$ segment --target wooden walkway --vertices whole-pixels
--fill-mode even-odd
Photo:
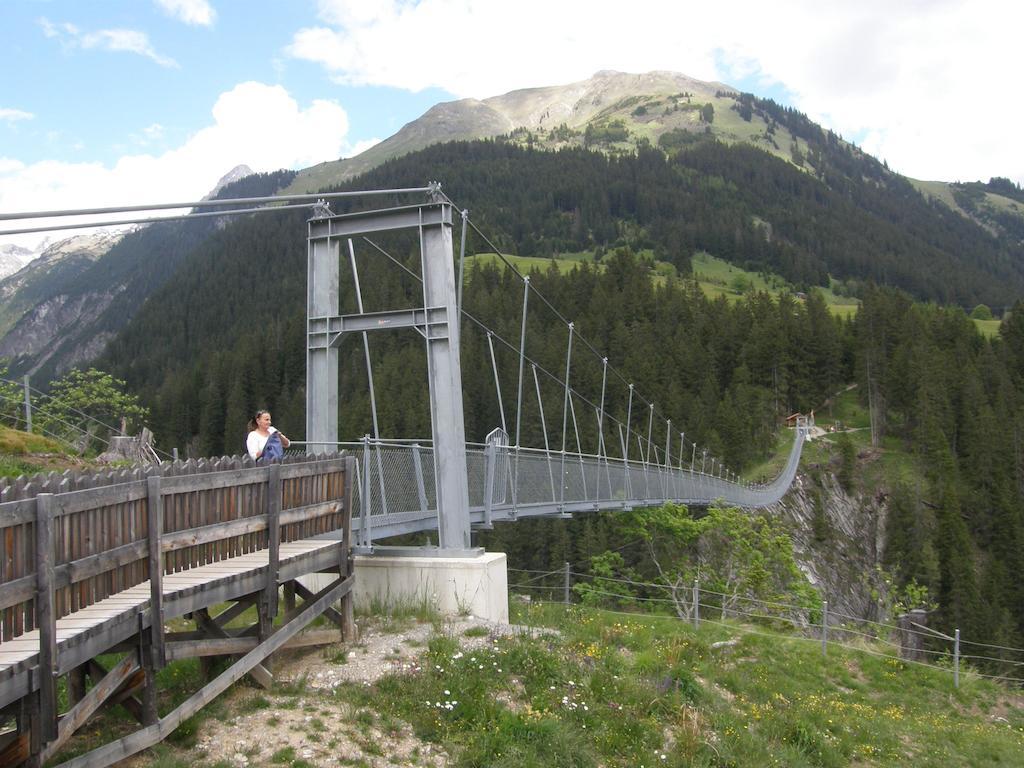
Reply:
[[[209,465],[213,471],[175,474],[173,470],[127,483],[55,494],[41,492],[0,505],[0,723],[14,721],[14,728],[0,733],[0,766],[39,765],[53,757],[99,708],[118,704],[133,712],[143,727],[135,733],[66,763],[67,767],[100,768],[154,744],[246,673],[264,685],[273,680],[264,660],[287,643],[316,616],[325,615],[346,634],[351,633],[351,498],[352,458],[332,458],[266,467]],[[236,662],[173,712],[158,717],[155,671],[175,659],[228,655]],[[327,572],[336,576],[332,584],[315,596],[296,579],[309,574]],[[57,712],[57,679],[64,676],[70,704],[67,712]],[[167,633],[166,621],[181,616],[193,622],[196,629]],[[258,618],[249,627],[229,628],[252,606]],[[98,663],[96,656],[124,653],[109,671]],[[275,622],[282,587],[285,595],[285,613]],[[211,607],[229,604],[215,617]],[[341,600],[340,612],[329,606]]]

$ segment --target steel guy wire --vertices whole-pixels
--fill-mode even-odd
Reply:
[[[466,220],[472,228],[484,241],[507,267],[522,280],[526,279],[524,275],[502,254],[500,250],[475,223],[472,219],[466,218]],[[542,294],[534,288],[533,291],[564,325],[569,325],[570,321],[562,315],[556,307]],[[598,351],[588,339],[577,333],[578,338],[591,352],[599,360],[604,360],[607,356]],[[630,383],[614,366],[610,366],[613,374],[624,384],[628,386]],[[637,391],[636,396],[644,405],[651,406],[656,405],[644,397]],[[462,210],[447,194],[442,191],[444,198],[456,209]]]
[[[973,671],[969,671],[969,673],[978,677],[993,680],[1020,683],[1024,683],[1024,678],[1020,678],[1004,676],[992,675]]]
[[[1024,661],[1018,661],[994,657],[973,655],[969,654],[960,654],[960,659],[970,659],[985,660],[1013,666],[1024,666]]]
[[[797,635],[781,635],[777,633],[764,632],[737,624],[731,624],[713,619],[701,617],[701,622],[721,627],[741,634],[759,636],[782,641],[791,640],[818,644],[821,639]],[[900,663],[925,667],[945,673],[949,673],[949,668],[925,662],[902,658],[860,647],[837,642],[829,641],[829,647],[837,647],[855,653],[864,653],[874,656],[893,660]],[[686,619],[670,614],[641,614],[604,608],[590,609],[604,613],[638,619],[645,618],[686,622]],[[541,605],[564,606],[564,603],[555,602],[537,601]],[[1013,681],[1017,678],[1007,678]],[[968,674],[978,674],[972,672]]]
[[[0,221],[7,220],[46,218],[156,210],[166,210],[180,208],[212,207],[239,204],[278,203],[293,200],[315,201],[330,199],[371,195],[409,194],[431,192],[433,187],[425,187],[372,190],[358,190],[311,194],[279,195],[260,197],[213,199],[193,202],[160,203],[85,209],[53,210],[10,213],[0,213]]]
[[[508,349],[519,356],[520,350],[516,345],[506,339],[473,315],[467,310],[463,308],[460,313],[475,324],[485,333],[496,339]],[[422,283],[422,278],[399,261],[379,245],[367,238],[362,238],[368,243],[410,275]],[[524,359],[555,383],[563,387],[565,383],[558,375],[548,370],[541,364],[535,361],[527,355],[523,354]],[[570,386],[569,391],[585,404],[594,408],[599,407],[581,393]],[[606,417],[616,424],[627,425],[609,412],[605,411]],[[577,332],[576,338],[581,338]]]
[[[106,423],[101,420],[69,405],[68,410],[109,429],[115,432],[121,432],[118,428]],[[57,398],[50,394],[39,390],[29,384],[28,388],[33,394],[48,401],[55,401]],[[0,378],[2,382],[15,385],[21,388],[24,386],[23,382],[18,382],[4,378]],[[22,402],[19,398],[18,403]]]
[[[749,602],[759,603],[765,605],[772,605],[800,610],[809,610],[813,608],[793,604],[734,595],[710,590],[700,587],[701,593],[743,600]],[[625,583],[635,586],[651,587],[661,589],[670,588],[672,585],[654,582],[638,582],[633,580],[602,576],[591,574],[576,573],[572,574],[583,578],[588,578]],[[693,582],[688,582],[685,588],[690,588]]]
[[[1024,653],[1024,649],[1010,647],[994,644],[988,644],[980,642],[965,640],[961,637],[961,645],[965,644],[970,644],[976,646],[990,648],[992,649],[1005,650],[1018,653]]]
[[[460,306],[460,313],[478,326],[481,330],[495,338],[515,354],[520,354],[519,348]],[[367,237],[362,239],[415,279],[422,282],[422,278],[379,245]],[[557,376],[523,353],[523,358],[539,368],[545,375],[560,385],[565,384]],[[577,332],[576,336],[592,351],[599,360],[604,361],[607,356],[602,356],[588,341]],[[569,391],[589,406],[599,407],[581,393],[570,386]],[[620,379],[623,384],[628,386],[629,382],[622,376],[614,366],[610,366],[613,374]],[[505,263],[521,278],[523,277],[516,267],[496,251]],[[681,448],[684,452],[687,444],[696,448],[696,443],[691,440],[687,441],[684,436],[681,441]],[[634,390],[635,397],[648,406],[655,405]],[[605,412],[608,418],[616,424],[627,425],[609,412]],[[547,303],[542,294],[533,289],[536,294]],[[470,222],[475,230],[478,229]],[[488,245],[494,246],[488,241]]]
[[[700,593],[737,599],[745,602],[786,608],[802,612],[814,610],[812,607],[735,595],[700,588]],[[622,583],[634,586],[655,588],[661,590],[673,589],[672,585],[646,582],[574,572],[569,573],[579,579],[589,579]],[[877,625],[895,632],[901,632],[928,637],[933,635],[911,629],[902,629],[893,625],[887,625],[867,620],[862,620],[866,623]],[[876,637],[842,625],[829,625],[842,631],[857,634],[867,637]],[[830,610],[829,616],[842,615],[854,621],[862,621],[855,617],[851,617],[845,614],[837,614]],[[724,609],[731,613],[745,613],[738,608],[732,607]],[[708,604],[705,606],[713,610],[720,610],[723,606]],[[677,587],[682,590],[688,590],[692,588],[689,584],[684,584]],[[764,616],[764,618],[784,618],[780,616]],[[760,614],[744,614],[755,616]],[[636,543],[643,540],[638,540],[631,543]],[[616,593],[604,593],[613,595]]]

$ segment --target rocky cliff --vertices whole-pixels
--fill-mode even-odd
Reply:
[[[879,578],[875,567],[881,563],[887,507],[885,492],[880,490],[873,495],[864,495],[856,491],[849,492],[840,485],[830,465],[812,465],[799,472],[789,493],[769,510],[788,523],[800,566],[811,582],[829,602],[830,610],[859,618],[881,620],[878,598]]]

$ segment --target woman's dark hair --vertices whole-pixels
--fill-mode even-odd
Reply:
[[[249,420],[248,425],[248,429],[250,432],[255,431],[258,427],[258,419],[264,414],[269,413],[269,411],[265,409],[262,409],[257,411],[253,417]]]

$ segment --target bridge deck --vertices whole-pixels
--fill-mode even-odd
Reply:
[[[140,628],[149,626],[150,584],[146,581],[57,620],[57,674],[63,674],[111,647],[138,633]],[[237,598],[264,588],[267,579],[268,551],[262,550],[163,576],[164,619],[171,618]],[[29,679],[29,670],[38,664],[39,630],[33,630],[0,645],[0,707],[19,698],[36,687]],[[319,537],[283,543],[280,548],[279,584],[299,576],[335,567],[343,560],[342,543],[334,538]]]

